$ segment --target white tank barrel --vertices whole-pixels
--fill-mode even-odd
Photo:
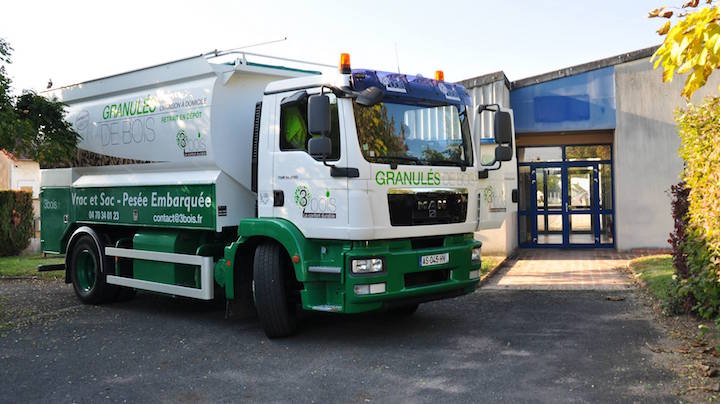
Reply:
[[[171,168],[175,162],[179,166],[216,167],[246,188],[250,188],[250,157],[255,105],[261,99],[265,87],[270,81],[319,73],[315,71],[248,62],[244,56],[233,63],[212,63],[203,56],[198,56],[62,88],[46,93],[50,97],[56,97],[68,105],[68,120],[82,137],[78,147],[88,152],[146,163],[165,163],[163,169]]]

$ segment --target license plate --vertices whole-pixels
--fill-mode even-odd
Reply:
[[[435,265],[444,264],[449,262],[449,253],[442,254],[438,254],[422,256],[420,258],[420,266],[422,267]]]

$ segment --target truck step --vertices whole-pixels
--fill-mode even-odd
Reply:
[[[340,311],[342,307],[338,305],[317,305],[311,307],[312,310],[326,312],[340,312]]]
[[[184,254],[170,253],[120,248],[110,247],[105,247],[105,255],[110,256],[181,264],[194,265],[199,266],[201,271],[200,279],[201,281],[201,288],[195,288],[142,280],[124,277],[109,275],[106,278],[107,283],[112,284],[174,295],[204,300],[211,300],[214,298],[213,257]]]
[[[38,265],[38,272],[63,271],[65,270],[65,264],[45,264],[43,265]]]

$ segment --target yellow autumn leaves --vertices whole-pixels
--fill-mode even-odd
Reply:
[[[674,74],[688,74],[682,94],[686,99],[690,98],[695,91],[706,84],[708,78],[716,68],[720,67],[720,24],[718,24],[720,13],[717,7],[711,6],[680,14],[681,19],[672,27],[670,19],[674,13],[661,8],[650,12],[649,17],[663,17],[669,20],[658,30],[658,34],[665,35],[665,40],[651,58],[655,69],[662,65],[664,82],[672,81]],[[682,7],[693,7],[697,6],[698,1],[691,1]]]

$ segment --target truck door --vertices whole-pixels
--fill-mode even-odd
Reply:
[[[309,238],[346,238],[348,223],[348,200],[347,177],[331,177],[331,168],[307,153],[308,140],[312,137],[308,132],[307,117],[307,97],[293,97],[293,92],[278,96],[278,110],[279,122],[273,161],[273,189],[274,203],[273,216],[287,219],[292,222]],[[347,150],[344,134],[343,106],[334,95],[330,94],[331,110],[331,130],[332,152],[326,163],[340,167],[347,167]],[[286,102],[293,98],[298,98],[297,102]]]

